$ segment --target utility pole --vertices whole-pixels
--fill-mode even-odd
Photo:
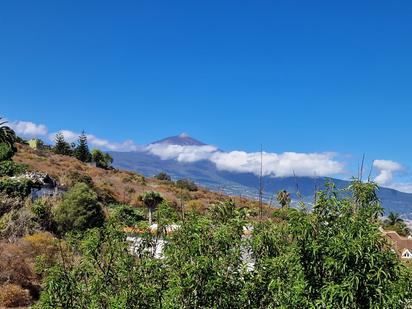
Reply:
[[[264,218],[263,217],[263,147],[261,144],[261,155],[260,168],[259,187],[259,201],[260,219]]]

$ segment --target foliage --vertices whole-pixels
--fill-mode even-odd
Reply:
[[[7,161],[11,160],[11,159],[15,153],[16,152],[15,149],[11,146],[5,143],[0,143],[0,162],[3,161]]]
[[[0,193],[6,194],[10,197],[19,197],[23,198],[28,196],[31,192],[31,190],[34,186],[33,182],[31,180],[24,178],[19,179],[7,178],[2,178],[4,179],[0,179]]]
[[[376,195],[376,184],[354,181],[348,190],[340,191],[330,184],[326,190],[318,192],[312,212],[285,207],[277,213],[276,221],[268,220],[256,222],[249,220],[243,210],[230,201],[214,204],[209,214],[203,215],[192,212],[187,213],[184,221],[179,223],[180,227],[171,234],[161,233],[154,235],[148,233],[141,236],[139,246],[133,248],[134,257],[128,253],[125,237],[120,231],[121,227],[111,225],[86,231],[84,238],[72,242],[73,250],[72,254],[48,270],[39,308],[356,308],[407,308],[411,305],[412,289],[411,273],[400,262],[379,230],[379,216],[383,213]],[[178,220],[175,211],[164,203],[160,204],[159,193],[148,191],[144,199],[147,207],[153,208],[157,205],[156,217],[160,226]],[[153,248],[160,241],[165,241],[164,259],[154,259]],[[245,226],[253,234],[244,233]]]
[[[61,203],[57,207],[54,212],[54,216],[59,232],[64,233],[71,231],[83,231],[89,228],[97,227],[102,225],[105,219],[103,211],[101,206],[98,202],[97,194],[84,183],[77,183],[70,191],[66,193]]]
[[[247,212],[245,208],[240,207],[236,207],[235,203],[231,200],[228,201],[215,203],[217,204],[211,204],[211,214],[214,219],[224,223],[230,222],[228,221],[232,220],[237,220],[243,222],[247,216]]]
[[[290,193],[285,190],[282,190],[278,192],[276,196],[277,199],[282,208],[287,207],[290,205],[291,201]]]
[[[144,205],[148,208],[149,216],[149,224],[153,223],[152,222],[152,214],[156,207],[163,201],[163,197],[157,192],[153,191],[148,191],[143,194],[141,198]]]
[[[53,148],[54,153],[62,155],[71,155],[73,154],[73,150],[71,146],[68,142],[66,142],[62,133],[60,132],[56,134],[55,139],[55,144]]]
[[[14,307],[25,306],[30,305],[32,301],[28,291],[24,289],[20,286],[15,284],[6,284],[8,285],[1,286],[0,289],[0,304],[1,304],[6,307]]]
[[[52,210],[53,205],[51,201],[49,199],[45,198],[41,198],[36,200],[31,207],[31,210],[35,216],[35,221],[43,228],[48,231],[54,231],[55,229],[55,223],[53,219]]]
[[[76,243],[72,249],[82,254],[76,258],[80,260],[77,264],[66,263],[60,263],[48,270],[49,274],[44,285],[44,290],[37,308],[47,309],[74,308],[162,308],[163,294],[167,284],[162,261],[156,260],[144,254],[145,246],[141,247],[141,259],[136,259],[128,253],[124,239],[124,235],[120,232],[118,227],[110,225],[104,228],[89,230],[82,241]]]
[[[107,153],[102,152],[102,151],[97,149],[93,149],[91,153],[91,158],[93,162],[95,162],[97,167],[106,169],[110,167],[110,166],[113,162],[113,158]]]
[[[402,236],[406,236],[410,235],[410,231],[409,229],[402,218],[400,217],[398,213],[396,213],[390,212],[388,216],[384,221],[384,228],[388,230],[392,230],[397,232],[398,234]]]
[[[12,176],[16,176],[22,174],[27,171],[27,165],[23,164],[16,163],[12,161],[0,161],[0,177],[7,176],[11,177]]]
[[[10,127],[6,125],[7,123],[7,121],[3,121],[1,117],[0,118],[0,145],[3,144],[4,144],[8,145],[11,149],[15,151],[15,147],[14,145],[16,141],[16,137],[17,139],[15,132]]]
[[[177,181],[176,180],[176,185],[178,188],[185,189],[191,191],[197,191],[198,189],[198,188],[194,181],[189,179],[181,179]]]
[[[171,181],[171,176],[168,174],[164,172],[161,172],[154,177],[157,179],[163,181]]]
[[[169,279],[170,285],[167,294],[167,305],[171,308],[237,308],[242,307],[242,291],[244,271],[244,265],[240,257],[242,245],[241,230],[238,225],[226,224],[214,224],[212,220],[193,214],[189,214],[187,219],[183,225],[172,237],[166,252],[166,263],[169,267]]]
[[[136,224],[144,219],[143,215],[140,210],[135,207],[128,205],[110,205],[110,217],[117,222],[123,225],[128,226],[135,226]]]
[[[0,232],[0,236],[13,240],[23,237],[25,235],[36,232],[41,228],[36,222],[33,214],[27,207],[23,207],[17,210],[13,210],[4,215],[3,216],[0,221],[0,226],[1,230]]]
[[[83,162],[90,162],[91,160],[91,155],[88,146],[87,141],[87,137],[84,131],[83,131],[81,135],[79,137],[78,143],[74,151],[75,157],[79,160]]]

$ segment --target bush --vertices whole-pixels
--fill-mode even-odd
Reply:
[[[171,176],[164,172],[161,172],[154,177],[157,179],[163,181],[171,181]]]
[[[78,183],[84,183],[91,187],[93,187],[93,181],[91,177],[89,175],[81,173],[77,171],[71,171],[68,176],[69,179],[71,183],[69,184],[72,186]]]
[[[8,213],[1,218],[1,227],[0,236],[11,239],[16,239],[35,232],[39,230],[40,226],[36,222],[33,214],[28,208],[24,207],[18,210],[14,210]]]
[[[15,179],[7,178],[5,179],[0,179],[0,193],[3,193],[11,197],[22,197],[22,198],[26,197],[30,194],[34,184],[31,180],[27,179]]]
[[[15,153],[15,149],[14,149],[8,145],[4,143],[0,143],[0,162],[3,161],[10,160],[13,156]]]
[[[143,221],[144,217],[140,210],[136,209],[136,208],[129,205],[110,205],[111,209],[110,213],[112,218],[123,225],[130,226],[135,226],[139,221]]]
[[[24,202],[21,198],[15,197],[11,197],[5,194],[1,194],[3,195],[0,195],[0,217],[9,212],[12,210],[16,210],[19,209],[24,206]]]
[[[101,205],[99,204],[97,194],[84,183],[77,183],[64,197],[62,202],[59,204],[54,213],[54,218],[56,222],[59,232],[64,233],[71,231],[83,231],[89,228],[101,226],[104,222],[104,214]]]
[[[14,307],[25,306],[30,305],[32,301],[28,291],[24,289],[20,286],[15,284],[6,284],[8,285],[1,286],[0,289],[0,304],[1,304],[6,307]]]
[[[19,164],[12,161],[3,161],[1,162],[0,163],[0,177],[5,176],[16,176],[22,174],[27,171],[27,165],[23,164]]]
[[[54,227],[54,223],[51,210],[53,205],[52,204],[50,200],[46,198],[40,198],[42,199],[37,199],[33,204],[31,208],[32,213],[35,215],[35,220],[45,229],[49,231],[52,231]]]
[[[93,149],[91,153],[93,163],[94,162],[95,162],[97,167],[106,169],[110,167],[110,166],[113,162],[113,158],[107,153],[105,153],[97,149]]]
[[[198,188],[194,181],[193,181],[189,179],[181,179],[176,182],[177,187],[182,189],[186,189],[190,191],[197,191],[198,189]]]

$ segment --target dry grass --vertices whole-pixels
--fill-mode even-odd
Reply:
[[[0,304],[7,308],[10,307],[14,307],[27,306],[27,305],[31,304],[32,300],[28,290],[24,289],[20,286],[16,284],[9,284],[1,286],[0,287]]]

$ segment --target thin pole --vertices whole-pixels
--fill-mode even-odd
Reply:
[[[263,147],[261,144],[261,155],[260,168],[259,187],[259,203],[260,215],[260,219],[264,218],[263,217],[263,178]]]

